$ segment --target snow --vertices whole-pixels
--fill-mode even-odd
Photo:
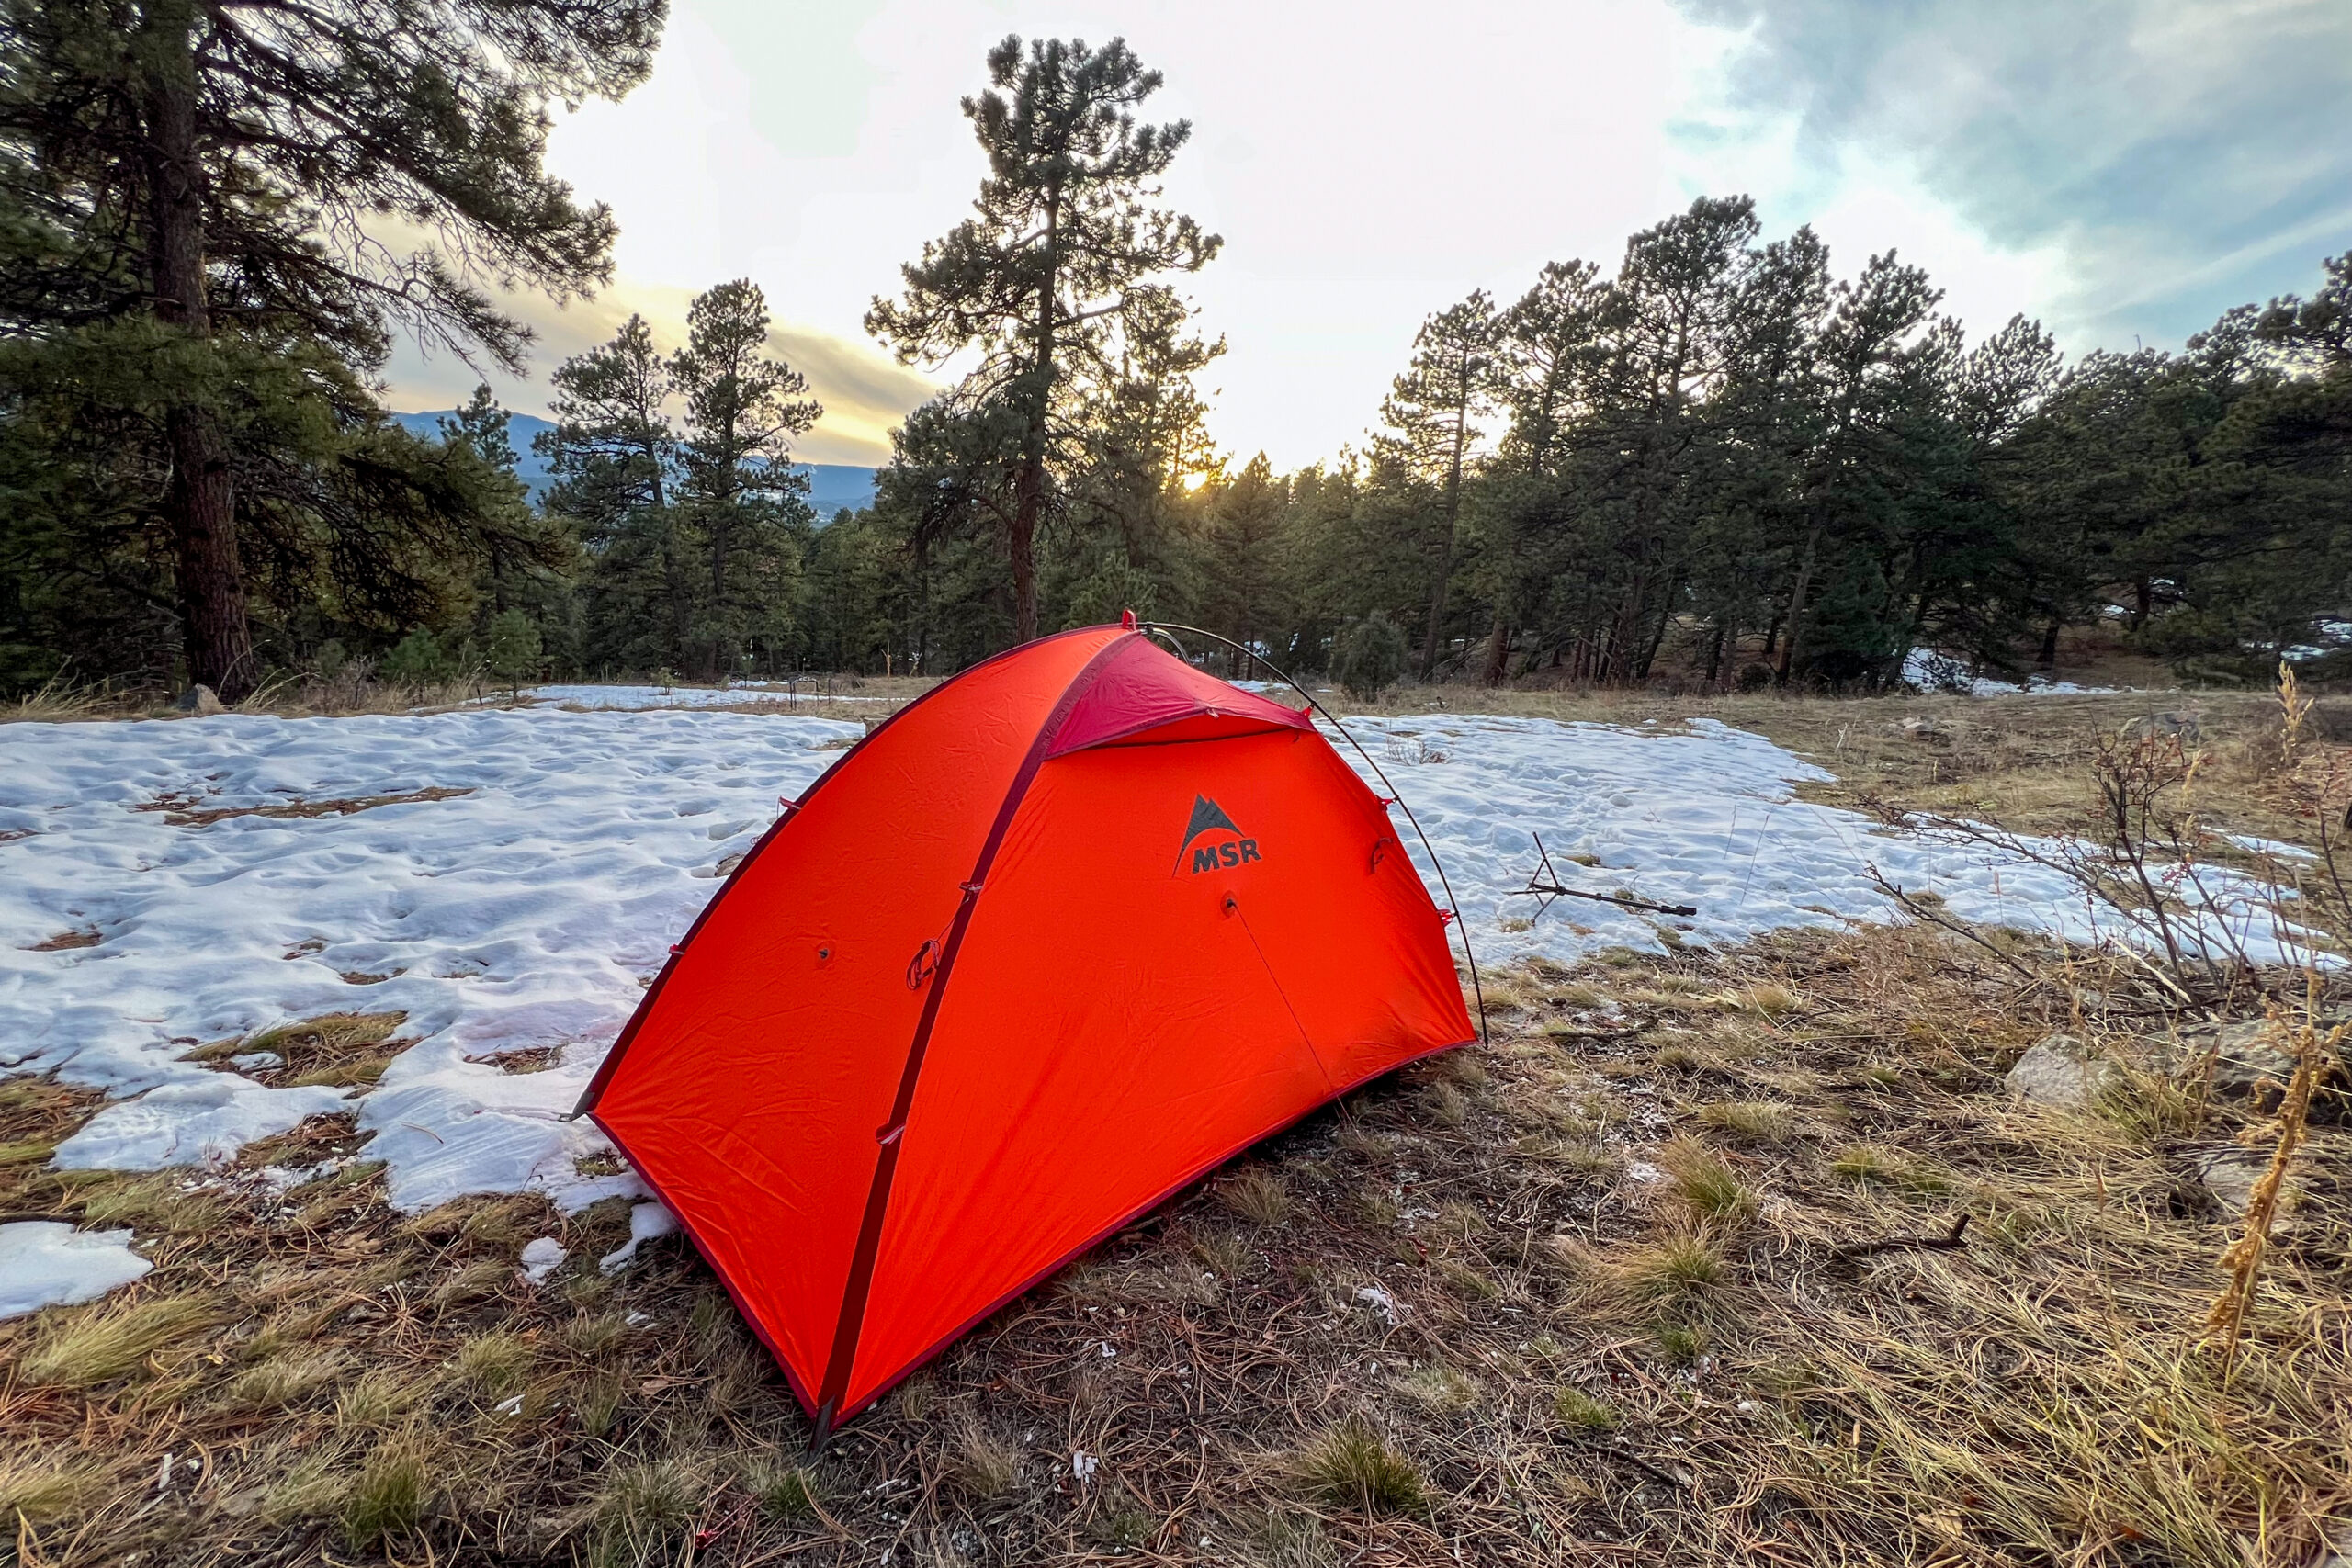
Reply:
[[[2302,846],[2249,835],[2223,834],[2223,838],[2233,845],[2253,853],[2282,859],[2311,862],[2319,858],[2315,852]]]
[[[177,1165],[215,1164],[232,1157],[246,1143],[290,1130],[309,1116],[345,1111],[344,1089],[321,1087],[275,1089],[252,1086],[236,1075],[199,1071],[200,1076],[185,1081],[166,1082],[138,1098],[110,1107],[59,1145],[53,1162],[58,1168],[151,1169]]]
[[[2026,694],[2112,694],[2126,689],[2109,686],[2086,686],[2038,675],[2026,678],[2021,683],[1977,675],[1967,662],[1927,649],[1916,649],[1905,658],[1902,680],[1921,691],[1978,696]]]
[[[650,976],[713,889],[718,863],[749,849],[777,811],[864,733],[860,723],[812,716],[675,711],[574,713],[540,708],[296,720],[242,715],[171,721],[11,725],[0,729],[0,832],[28,835],[0,844],[0,1074],[49,1072],[124,1095],[60,1149],[60,1164],[139,1169],[210,1162],[321,1111],[356,1111],[401,1208],[418,1211],[469,1191],[546,1190],[567,1211],[605,1197],[646,1195],[633,1176],[582,1178],[573,1165],[607,1146],[587,1123],[561,1123]],[[408,1048],[372,1091],[270,1087],[178,1059],[195,1045],[333,1011],[405,1011]],[[413,793],[430,785],[472,793],[315,818],[243,817],[183,827],[147,807],[166,798],[211,809]],[[510,1074],[482,1057],[536,1045],[564,1048],[548,1071]],[[49,953],[26,951],[62,930],[96,930],[99,945]]]
[[[2087,942],[2122,936],[2111,913],[2087,908],[2077,886],[2059,872],[1998,854],[1980,845],[1917,833],[1891,834],[1860,813],[1796,799],[1791,785],[1834,776],[1759,737],[1703,717],[1683,727],[1609,725],[1477,716],[1351,717],[1346,728],[1380,763],[1430,839],[1447,873],[1482,967],[1537,955],[1566,962],[1609,945],[1660,950],[1659,918],[1587,900],[1561,900],[1538,917],[1533,898],[1517,895],[1536,867],[1539,832],[1565,886],[1699,908],[1697,917],[1670,921],[1679,940],[1727,946],[1770,929],[1884,919],[1889,905],[1869,876],[1872,867],[1897,887],[1938,892],[1951,913],[1966,920],[2042,928]],[[2257,960],[2290,960],[2271,932],[2267,911],[2249,904],[2232,924]],[[1402,836],[1433,892],[1443,895],[1420,844],[1399,816]],[[2251,883],[2207,869],[2207,886],[2250,893]]]
[[[51,1305],[85,1303],[144,1276],[153,1266],[130,1249],[131,1230],[78,1231],[70,1224],[47,1220],[0,1224],[0,1320],[25,1314]]]
[[[631,1232],[629,1241],[599,1260],[600,1272],[613,1274],[633,1261],[642,1242],[673,1233],[679,1227],[674,1214],[659,1202],[643,1202],[631,1209]]]
[[[522,1271],[526,1281],[534,1286],[542,1283],[567,1258],[568,1251],[554,1236],[541,1236],[525,1245],[520,1255]]]
[[[544,705],[594,710],[638,711],[662,709],[734,708],[779,703],[790,705],[831,703],[884,705],[893,700],[884,697],[799,692],[781,683],[746,684],[720,688],[586,684],[548,685],[526,689],[522,694]]]
[[[323,1113],[353,1113],[400,1209],[414,1212],[469,1192],[543,1191],[566,1213],[616,1196],[634,1202],[630,1242],[601,1262],[616,1269],[675,1222],[632,1173],[588,1176],[578,1166],[610,1147],[589,1122],[563,1121],[665,955],[717,887],[716,875],[865,730],[856,719],[689,708],[571,710],[546,706],[329,719],[229,715],[190,720],[0,726],[0,1075],[51,1073],[118,1097],[57,1152],[60,1166],[134,1169],[220,1165],[246,1144]],[[1352,719],[1349,727],[1387,770],[1442,853],[1482,966],[1537,954],[1566,961],[1610,945],[1728,944],[1774,927],[1885,919],[1870,867],[1908,889],[1935,889],[1962,919],[2045,926],[2083,940],[2113,935],[2064,877],[1972,845],[1886,832],[1860,815],[1794,799],[1792,784],[1830,776],[1760,737],[1714,722],[1626,727],[1446,714]],[[211,1066],[181,1059],[195,1046],[336,1011],[401,1012],[405,1048],[372,1088],[272,1087],[258,1052]],[[1540,831],[1566,886],[1700,908],[1696,918],[1668,922],[1607,905],[1512,897],[1534,868]],[[428,787],[468,792],[326,814],[174,822],[159,804],[210,811],[418,794]],[[500,1053],[555,1049],[545,1071],[504,1071]],[[62,931],[99,934],[91,947],[28,951]],[[2267,919],[2256,919],[2256,955],[2276,955]]]

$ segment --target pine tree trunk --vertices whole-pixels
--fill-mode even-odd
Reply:
[[[1506,678],[1510,651],[1511,631],[1506,604],[1498,603],[1487,642],[1481,683],[1488,687],[1499,687]]]
[[[1453,561],[1461,484],[1465,453],[1467,405],[1471,382],[1466,366],[1463,374],[1456,411],[1456,423],[1446,492],[1444,530],[1440,543],[1420,671],[1423,681],[1432,678],[1441,653],[1443,619]]]
[[[1014,596],[1015,641],[1023,644],[1038,637],[1039,618],[1034,548],[1036,525],[1042,507],[1042,459],[1026,460],[1016,479],[1015,513],[1008,528],[1008,542]]]
[[[234,488],[227,442],[215,412],[191,400],[166,411],[166,435],[172,468],[164,502],[164,518],[172,539],[184,645],[191,678],[232,703],[250,694],[257,679],[237,536]],[[148,10],[141,39],[146,72],[146,134],[141,150],[147,186],[151,273],[156,318],[202,341],[210,335],[205,269],[205,228],[196,138],[197,82],[192,43],[194,9],[183,0],[161,0]]]
[[[1816,521],[1809,530],[1792,590],[1791,602],[1785,623],[1788,636],[1781,646],[1776,669],[1776,684],[1785,685],[1789,680],[1800,636],[1822,527]]]

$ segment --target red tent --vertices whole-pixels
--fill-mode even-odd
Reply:
[[[1379,1073],[1474,1037],[1441,919],[1383,807],[1303,714],[1197,671],[1127,626],[1076,630],[1012,649],[942,684],[876,728],[788,808],[701,915],[608,1055],[582,1104],[678,1215],[823,1429],[856,1412],[1007,1301],[1242,1149]]]

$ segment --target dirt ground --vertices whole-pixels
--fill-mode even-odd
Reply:
[[[0,1324],[0,1560],[28,1564],[447,1562],[930,1564],[1125,1562],[1328,1568],[1360,1563],[2321,1564],[2352,1545],[2352,1299],[2345,1291],[2352,1150],[2335,1089],[2321,1095],[2239,1337],[2207,1331],[2247,1195],[2212,1173],[2262,1163],[2279,1137],[2266,1100],[2220,1094],[2198,1053],[2216,1017],[2256,1017],[2255,990],[2181,1000],[2131,965],[2016,934],[1902,924],[1766,936],[1736,950],[1623,951],[1488,977],[1492,1039],[1368,1087],[1255,1151],[1002,1312],[811,1458],[800,1411],[701,1261],[674,1237],[608,1277],[593,1261],[627,1238],[617,1202],[562,1221],[538,1199],[474,1199],[413,1218],[392,1213],[348,1121],[324,1118],[259,1147],[225,1177],[51,1172],[47,1153],[96,1108],[91,1094],[40,1079],[0,1083],[0,1217],[60,1216],[164,1235],[151,1275],[102,1303]],[[1840,774],[1823,795],[2065,828],[2097,803],[2087,763],[2128,720],[2188,712],[2211,759],[2200,812],[2215,827],[2314,844],[2337,716],[2324,706],[2300,750],[2281,756],[2275,700],[2235,696],[1806,699],[1437,692],[1397,701],[1614,722],[1710,716],[1763,732]],[[2070,1110],[2017,1100],[2003,1076],[2052,1031],[2112,1061],[2098,1092]],[[397,1018],[316,1026],[322,1070],[364,1070]],[[516,1268],[525,1241],[559,1235],[574,1261],[535,1286]],[[322,1172],[283,1192],[259,1179],[265,1163]]]

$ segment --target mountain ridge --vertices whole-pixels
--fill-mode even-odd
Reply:
[[[820,522],[829,522],[841,510],[859,510],[872,503],[876,469],[863,466],[801,463],[795,466],[811,479],[808,499]],[[532,448],[535,436],[555,428],[550,421],[528,413],[510,412],[509,435],[517,457],[516,470],[534,503],[541,502],[553,479],[545,459]],[[440,439],[440,421],[457,418],[456,409],[391,412],[391,421],[421,438],[436,441]]]

